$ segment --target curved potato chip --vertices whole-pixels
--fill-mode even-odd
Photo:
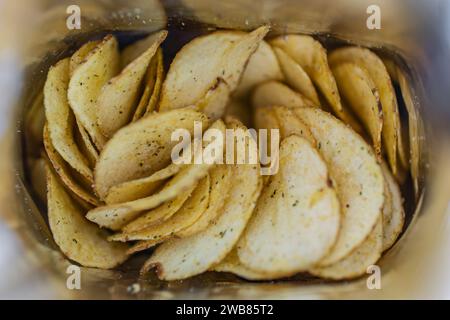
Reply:
[[[293,111],[308,125],[317,143],[319,151],[328,165],[329,172],[340,202],[342,215],[340,232],[336,243],[329,255],[320,262],[320,266],[330,265],[344,258],[363,242],[372,229],[380,216],[384,200],[384,186],[382,172],[370,147],[361,137],[339,120],[327,113],[317,108],[298,108]]]
[[[166,37],[168,33],[165,29],[157,32],[150,34],[142,39],[138,40],[127,46],[122,50],[120,59],[121,63],[121,68],[123,69],[135,60],[144,53],[151,47],[155,45],[155,42],[159,42],[161,37]]]
[[[382,163],[382,169],[386,185],[390,196],[388,200],[392,201],[389,206],[391,210],[389,214],[383,216],[383,251],[389,249],[395,242],[402,231],[405,219],[405,213],[403,207],[403,202],[401,194],[399,187],[394,178],[390,172],[388,166]]]
[[[310,107],[314,107],[313,103],[299,93],[294,91],[283,83],[275,81],[270,81],[265,83],[258,86],[254,91],[252,95],[252,103],[253,107],[257,108],[264,107],[268,107],[276,105],[279,106],[284,106],[292,108]]]
[[[50,228],[52,232],[54,240],[64,254],[70,259],[86,267],[92,267],[106,269],[114,268],[125,261],[128,257],[126,253],[127,246],[119,243],[112,243],[106,240],[107,234],[94,224],[86,220],[82,211],[73,201],[64,189],[51,169],[47,167],[48,203],[48,216]]]
[[[233,248],[243,231],[253,211],[262,187],[262,182],[259,165],[242,164],[232,166],[233,176],[231,192],[215,223],[203,231],[192,236],[179,239],[172,239],[164,243],[156,249],[154,253],[141,269],[141,273],[145,273],[156,266],[159,279],[172,280],[182,279],[199,274],[206,271],[214,265],[222,261]],[[246,130],[240,123],[233,121],[228,124],[229,128],[235,129],[240,128]],[[256,148],[256,144],[249,143],[245,138],[247,146]],[[248,138],[252,139],[251,135],[247,134]]]
[[[393,86],[386,69],[380,58],[374,53],[367,49],[359,47],[347,47],[338,49],[330,53],[329,60],[331,65],[347,62],[355,63],[367,70],[379,92],[381,104],[383,112],[383,128],[382,133],[383,145],[386,150],[387,155],[393,174],[397,175],[397,149],[400,124],[397,102]]]
[[[223,164],[221,165],[217,165],[211,169],[209,173],[211,186],[210,190],[208,207],[194,224],[182,230],[178,231],[175,235],[179,237],[185,237],[193,235],[204,230],[212,224],[216,218],[224,204],[228,199],[231,187],[232,173],[231,166]]]
[[[146,114],[152,112],[156,109],[156,105],[158,101],[161,87],[164,75],[163,56],[162,49],[159,47],[155,55],[152,59],[148,70],[146,75],[144,91],[132,119],[133,122],[136,121]]]
[[[226,106],[228,103],[230,95],[230,89],[229,87],[222,78],[218,78],[216,84],[209,89],[204,97],[198,101],[195,105],[196,109],[201,111],[207,115],[211,119],[218,119],[224,114]]]
[[[130,121],[138,103],[139,96],[142,86],[142,82],[151,60],[160,45],[167,36],[167,31],[161,31],[151,36],[150,46],[140,55],[123,69],[121,73],[109,80],[102,88],[97,100],[97,123],[102,134],[106,137],[110,137],[118,130]]]
[[[147,176],[167,166],[171,160],[171,153],[172,149],[178,142],[171,140],[171,136],[174,130],[179,129],[187,129],[192,136],[195,121],[201,122],[203,128],[206,128],[208,121],[205,115],[192,109],[185,108],[171,111],[152,114],[119,130],[112,139],[110,139],[101,153],[94,172],[95,180],[95,187],[98,194],[101,198],[105,198],[109,189],[113,186],[125,182]]]
[[[257,49],[248,61],[239,83],[233,95],[236,97],[242,97],[249,93],[256,85],[271,80],[277,80],[281,81],[283,77],[278,61],[270,45],[265,41],[261,41]]]
[[[222,272],[227,272],[232,273],[242,278],[249,280],[270,280],[278,278],[267,274],[250,269],[242,264],[239,259],[236,249],[233,249],[220,263],[210,269],[211,271]]]
[[[126,224],[138,216],[142,214],[142,211],[155,208],[165,202],[174,198],[179,194],[186,191],[194,184],[207,175],[209,169],[213,166],[215,162],[219,160],[220,154],[214,154],[214,158],[204,158],[202,164],[190,164],[185,167],[158,192],[150,196],[136,200],[119,204],[116,204],[99,207],[88,212],[87,218],[103,227],[109,228],[113,230],[117,230],[121,228]],[[225,126],[221,120],[217,120],[210,128],[221,130],[223,137],[225,134]],[[217,147],[215,150],[219,149],[223,150],[223,139],[217,139],[210,143]],[[174,112],[179,114],[180,110],[174,110]],[[203,153],[203,149],[198,151]]]
[[[320,101],[316,90],[310,78],[301,66],[280,48],[274,47],[273,49],[277,56],[280,66],[285,78],[288,85],[311,101],[316,105],[320,107]]]
[[[399,68],[397,72],[399,84],[401,92],[408,114],[409,135],[410,157],[410,168],[416,197],[419,191],[420,158],[421,142],[419,131],[419,129],[421,126],[421,120],[418,116],[417,110],[414,105],[414,101],[412,97],[411,91],[409,87],[407,79],[404,73],[400,70]]]
[[[96,149],[87,132],[84,127],[80,124],[78,120],[76,120],[77,126],[75,133],[75,140],[80,150],[85,157],[88,161],[91,168],[95,168],[96,163],[99,157],[98,151]]]
[[[270,274],[276,277],[289,276],[308,269],[318,263],[330,250],[335,243],[337,238],[340,224],[340,209],[335,190],[329,184],[328,170],[325,163],[317,151],[307,140],[292,134],[281,142],[280,151],[280,168],[278,172],[265,187],[259,199],[254,213],[245,231],[237,245],[238,256],[243,265],[252,270]]]
[[[178,52],[171,65],[162,88],[159,110],[174,109],[194,105],[205,96],[207,92],[218,85],[218,78],[222,79],[228,87],[230,91],[234,91],[238,84],[247,63],[268,31],[268,27],[264,26],[259,28],[252,32],[248,33],[241,32],[221,31],[212,33],[201,37],[197,37],[186,45]]]
[[[82,63],[74,71],[69,83],[68,92],[68,97],[70,105],[76,117],[89,134],[97,148],[102,149],[105,143],[105,138],[100,131],[97,125],[97,117],[98,111],[97,99],[104,84],[105,84],[119,72],[119,56],[117,40],[112,35],[108,35],[92,50],[91,50]]]
[[[57,173],[60,177],[63,183],[75,194],[80,198],[85,201],[92,204],[97,206],[101,204],[101,203],[95,196],[92,191],[85,189],[74,177],[70,172],[70,168],[61,156],[57,152],[52,143],[47,127],[45,125],[44,130],[44,147],[47,155],[53,167]]]
[[[386,57],[380,57],[382,61],[385,66],[388,73],[392,81],[397,82],[398,82],[398,70],[397,65],[394,60],[391,59]]]
[[[147,212],[135,220],[129,223],[122,228],[122,233],[127,234],[134,233],[150,227],[163,222],[173,216],[183,205],[186,201],[191,195],[194,190],[197,186],[197,184],[193,184],[191,187],[184,192],[178,195],[171,200],[166,202],[159,206]]]
[[[367,268],[377,262],[381,255],[382,251],[382,243],[383,235],[381,218],[380,220],[379,218],[376,224],[366,239],[349,255],[342,260],[330,266],[319,268],[315,268],[309,271],[312,274],[319,277],[336,280],[349,279],[357,277],[367,273]]]
[[[150,99],[146,107],[145,115],[147,115],[156,110],[160,99],[160,95],[165,73],[164,69],[163,52],[161,48],[157,53],[156,72],[156,78],[152,93],[150,97]]]
[[[383,115],[378,90],[366,70],[354,63],[340,63],[331,66],[332,71],[336,80],[340,94],[359,118],[365,126],[370,135],[376,154],[381,156],[381,135],[383,124]]]
[[[287,35],[277,37],[270,42],[272,45],[281,49],[303,68],[310,78],[317,86],[321,91],[330,105],[333,111],[336,115],[340,116],[343,110],[335,80],[328,65],[327,54],[325,49],[320,43],[310,36],[304,35]]]
[[[121,183],[110,188],[105,198],[105,202],[108,204],[112,204],[125,202],[134,200],[148,196],[157,190],[165,181],[167,179],[175,175],[181,170],[182,166],[178,165],[172,163],[166,167],[154,173],[147,177],[137,179]]]
[[[69,69],[69,74],[71,78],[76,68],[82,64],[89,53],[102,42],[100,41],[89,41],[83,45],[71,56],[70,60]]]
[[[75,121],[67,99],[67,94],[69,79],[69,59],[67,58],[59,61],[56,65],[51,67],[48,73],[44,88],[44,104],[48,130],[54,147],[61,156],[69,165],[83,176],[93,184],[93,174],[86,159],[81,153],[74,140],[73,129]]]
[[[197,221],[207,208],[209,201],[210,178],[208,174],[206,177],[201,180],[195,188],[192,193],[177,212],[169,218],[162,222],[131,233],[127,233],[123,232],[112,236],[108,239],[115,241],[127,241],[140,240],[147,241],[153,245],[153,246],[166,240],[174,236],[177,232],[190,226]]]
[[[289,136],[294,134],[298,136],[303,137],[312,143],[314,147],[316,147],[316,143],[314,138],[308,126],[301,120],[300,120],[290,108],[282,106],[274,106],[273,108],[275,115],[278,120],[280,131],[280,138],[283,139],[287,138]]]

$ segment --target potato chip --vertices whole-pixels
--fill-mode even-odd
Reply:
[[[387,155],[393,174],[396,175],[398,166],[397,159],[397,149],[400,124],[397,102],[394,90],[391,81],[384,65],[380,58],[368,49],[357,47],[347,47],[335,50],[329,55],[329,60],[331,65],[347,62],[354,63],[363,68],[368,72],[378,90],[380,96],[380,100],[383,112],[383,127],[382,134],[383,146],[386,150]]]
[[[310,107],[314,107],[313,103],[299,93],[294,91],[287,86],[280,82],[274,81],[270,81],[265,83],[258,86],[254,91],[252,95],[252,105],[256,108],[272,106],[276,105],[279,106],[284,106],[292,108]]]
[[[211,169],[209,173],[211,181],[210,180],[211,185],[210,190],[208,207],[194,224],[175,233],[175,235],[179,237],[185,237],[193,235],[202,231],[209,227],[215,220],[217,216],[221,211],[221,209],[226,201],[228,201],[228,197],[230,192],[232,176],[232,172],[231,166],[223,164],[217,165]]]
[[[125,202],[134,200],[148,196],[155,192],[158,188],[162,186],[165,181],[176,174],[182,169],[182,165],[177,165],[172,163],[166,167],[154,173],[147,177],[137,179],[121,183],[110,188],[105,198],[105,202],[108,204],[112,204]]]
[[[97,208],[87,213],[87,218],[103,227],[109,228],[113,230],[117,230],[121,228],[130,221],[142,214],[142,211],[153,209],[165,202],[174,198],[179,194],[187,190],[201,179],[205,177],[212,165],[222,156],[216,153],[215,158],[206,159],[200,164],[190,164],[185,167],[158,192],[150,196],[136,200],[119,204],[109,205]],[[221,120],[218,120],[210,127],[219,130],[225,135],[225,126]],[[217,139],[210,143],[218,148],[223,150],[223,139]],[[168,111],[179,115],[181,110]],[[148,117],[141,120],[147,119]]]
[[[71,78],[75,70],[76,69],[82,64],[83,64],[85,60],[89,53],[101,43],[101,41],[89,41],[83,45],[71,56],[70,60],[69,69],[69,74]]]
[[[163,60],[163,56],[162,49],[158,48],[157,52],[152,59],[146,75],[145,81],[145,85],[143,93],[140,100],[133,117],[132,121],[136,121],[146,114],[154,111],[159,98],[160,91],[163,79],[164,73]]]
[[[398,82],[398,71],[397,66],[394,60],[385,57],[381,57],[381,59],[386,68],[387,71],[392,81],[397,82]]]
[[[416,198],[418,194],[419,189],[420,161],[421,139],[420,140],[419,128],[424,125],[421,125],[421,120],[418,116],[414,103],[407,79],[404,73],[399,69],[397,73],[398,75],[399,84],[404,102],[408,113],[409,136],[410,156],[410,162],[411,174],[413,182]]]
[[[150,97],[150,99],[146,107],[145,115],[147,115],[157,110],[157,106],[159,102],[160,98],[160,94],[165,74],[164,68],[163,53],[162,49],[159,49],[156,56],[157,61],[156,62],[156,78],[152,93]]]
[[[45,150],[48,157],[53,167],[57,173],[60,177],[63,183],[74,193],[79,197],[85,201],[94,205],[100,205],[101,203],[95,196],[91,190],[86,190],[86,188],[80,184],[80,182],[75,179],[73,173],[68,165],[64,160],[58,153],[54,147],[49,134],[47,126],[45,126],[44,129],[44,138],[43,136]]]
[[[232,273],[242,278],[249,280],[271,280],[276,278],[269,275],[265,273],[259,272],[248,268],[241,263],[237,254],[236,249],[233,249],[221,262],[210,269],[211,271],[222,272],[227,272]]]
[[[160,104],[160,110],[174,109],[197,104],[211,89],[217,87],[219,78],[223,80],[231,92],[236,88],[247,63],[268,31],[268,27],[264,26],[259,28],[252,32],[248,33],[241,32],[221,31],[212,33],[205,36],[195,38],[181,49],[177,54],[172,63],[162,88]],[[217,111],[215,114],[217,118]]]
[[[389,249],[395,242],[402,231],[405,219],[405,213],[403,207],[403,202],[401,194],[399,187],[386,164],[382,163],[382,169],[385,181],[385,183],[389,193],[389,198],[385,200],[385,207],[386,205],[386,201],[391,201],[387,205],[390,212],[383,210],[383,251]]]
[[[112,243],[106,240],[107,234],[95,225],[84,218],[84,212],[77,206],[64,189],[51,169],[47,167],[48,203],[48,216],[50,228],[52,232],[54,240],[64,254],[70,259],[86,267],[90,267],[106,269],[114,268],[125,261],[128,257],[126,253],[127,246],[119,243]]]
[[[310,130],[306,124],[296,116],[294,112],[290,108],[281,106],[274,106],[273,108],[275,115],[278,120],[280,131],[280,138],[283,139],[289,136],[294,134],[298,136],[303,137],[312,143],[315,148],[316,146],[315,140]]]
[[[253,211],[262,187],[262,180],[259,165],[242,164],[232,166],[233,176],[231,192],[215,222],[208,228],[201,232],[189,237],[178,239],[172,239],[160,245],[142,268],[141,273],[148,272],[151,268],[156,267],[159,279],[172,280],[182,279],[199,274],[206,271],[224,259],[233,248],[243,231]],[[233,121],[227,124],[230,129],[245,128],[239,123]],[[256,144],[252,144],[246,139],[247,148],[256,148]],[[247,138],[252,139],[250,135],[246,132]]]
[[[370,135],[376,154],[381,156],[381,135],[383,124],[383,115],[378,90],[366,70],[354,63],[339,63],[331,66],[332,71],[337,83],[340,94],[359,118],[365,126]]]
[[[281,81],[283,77],[278,61],[270,45],[265,41],[261,41],[258,47],[254,53],[250,58],[240,81],[233,95],[236,97],[244,97],[258,84],[271,80],[276,80]]]
[[[107,144],[101,154],[95,169],[95,188],[99,196],[104,199],[111,187],[121,183],[148,176],[169,165],[171,158],[171,153],[172,149],[178,142],[171,140],[172,132],[176,129],[187,129],[192,135],[194,128],[194,122],[197,121],[201,122],[203,129],[207,127],[208,121],[205,115],[193,109],[184,109],[152,114],[119,130]]]
[[[100,130],[104,137],[109,138],[118,130],[130,121],[133,115],[139,101],[143,80],[151,60],[160,45],[165,39],[167,35],[167,31],[161,31],[151,36],[152,41],[149,41],[149,47],[140,55],[126,66],[119,74],[108,81],[103,87],[97,99],[97,122]]]
[[[93,184],[93,174],[86,159],[81,153],[74,140],[73,129],[75,121],[74,117],[68,103],[67,94],[69,79],[69,59],[67,58],[59,61],[55,66],[50,68],[44,88],[44,103],[48,129],[54,147],[60,155],[69,165],[83,176]]]
[[[99,157],[98,151],[96,149],[93,143],[84,127],[76,120],[77,125],[75,131],[75,141],[78,146],[81,153],[85,156],[88,161],[90,168],[95,168],[96,163]]]
[[[369,145],[357,134],[343,123],[329,114],[316,108],[296,108],[295,112],[309,127],[317,143],[317,147],[328,166],[329,172],[340,202],[342,215],[339,235],[336,243],[329,255],[320,262],[320,266],[328,266],[344,258],[363,242],[372,229],[380,216],[384,200],[383,193],[384,189],[383,178],[380,167]]]
[[[68,97],[70,105],[76,117],[89,134],[97,148],[102,149],[106,140],[97,126],[97,117],[98,111],[97,98],[99,97],[102,87],[112,78],[118,73],[120,65],[119,61],[120,59],[117,41],[112,35],[107,35],[86,57],[83,63],[75,69],[69,83],[68,92]]]
[[[321,91],[330,105],[333,111],[336,115],[340,116],[342,112],[342,107],[338,91],[335,80],[328,66],[327,55],[326,51],[318,41],[311,37],[306,35],[288,35],[277,37],[270,42],[272,45],[281,49],[286,53],[297,63],[301,66]]]
[[[379,219],[369,235],[352,253],[338,262],[329,266],[320,268],[315,268],[309,271],[312,274],[324,278],[336,280],[349,279],[357,277],[366,274],[369,267],[375,264],[381,256],[383,236],[382,225],[381,219]]]
[[[109,240],[118,241],[142,240],[151,242],[153,246],[166,240],[172,237],[178,232],[190,226],[197,221],[207,208],[209,201],[209,197],[210,179],[208,174],[206,177],[201,180],[188,198],[177,212],[169,218],[162,222],[131,233],[122,232],[122,233],[111,236]]]
[[[194,190],[197,186],[197,184],[193,184],[184,192],[178,195],[171,200],[166,202],[159,206],[147,212],[138,218],[129,223],[122,228],[123,233],[133,233],[163,222],[173,216],[183,205],[186,201],[191,195]]]
[[[209,89],[204,97],[197,102],[194,106],[196,110],[199,110],[207,115],[211,119],[218,119],[224,114],[226,106],[228,103],[230,95],[230,89],[229,87],[222,78],[218,78],[216,84]]]
[[[238,256],[243,265],[253,270],[270,274],[276,277],[287,276],[309,269],[322,259],[330,250],[336,241],[340,225],[340,212],[339,203],[334,188],[329,185],[328,171],[325,163],[317,151],[307,140],[292,134],[281,142],[280,151],[280,168],[278,172],[265,187],[259,199],[254,213],[245,231],[237,245]]]
[[[279,63],[287,84],[292,88],[301,94],[315,104],[315,105],[320,106],[319,98],[315,88],[310,78],[301,66],[280,48],[274,47],[274,51],[278,59]]]

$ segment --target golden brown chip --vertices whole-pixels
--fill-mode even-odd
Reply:
[[[382,162],[382,169],[385,181],[385,183],[389,197],[385,199],[386,212],[383,208],[383,251],[389,249],[395,242],[402,231],[405,220],[405,213],[403,207],[403,201],[399,187],[386,164]],[[388,200],[391,203],[386,203]],[[387,211],[390,209],[390,212]]]
[[[114,268],[125,261],[128,257],[126,253],[127,246],[119,243],[112,243],[106,240],[107,234],[94,224],[86,220],[84,216],[84,212],[76,205],[64,188],[59,182],[57,177],[50,168],[47,168],[48,202],[48,214],[49,224],[55,241],[63,253],[70,259],[86,267],[90,267],[106,269]]]
[[[276,54],[281,68],[285,78],[288,85],[318,106],[320,106],[319,98],[316,90],[310,78],[301,66],[280,48],[274,47],[274,51]]]
[[[75,170],[85,177],[89,182],[93,183],[93,174],[86,159],[80,151],[74,139],[73,130],[75,124],[75,120],[69,105],[67,97],[67,93],[69,81],[69,57],[60,61],[54,66],[50,68],[44,88],[44,102],[48,131],[54,147],[62,158]]]
[[[331,66],[332,71],[336,79],[340,94],[365,126],[370,135],[376,154],[381,155],[381,136],[383,125],[383,115],[378,90],[367,71],[363,68],[353,63],[342,63]]]
[[[294,91],[287,86],[280,82],[274,81],[270,81],[265,83],[258,86],[254,91],[252,95],[252,104],[254,108],[266,107],[273,106],[285,106],[291,108],[312,107],[316,106],[313,103],[299,93]]]
[[[108,204],[112,204],[125,202],[139,199],[150,195],[163,185],[166,180],[181,171],[182,165],[177,165],[172,163],[166,167],[146,177],[121,183],[110,188],[105,198],[105,202]]]
[[[44,145],[46,153],[53,167],[65,185],[74,193],[79,197],[85,201],[94,205],[100,205],[101,203],[95,196],[92,190],[88,190],[78,181],[74,178],[73,172],[71,172],[70,168],[61,156],[57,152],[53,146],[47,127],[45,125],[44,130]]]
[[[395,93],[388,73],[381,59],[374,53],[367,49],[359,47],[347,47],[338,49],[330,53],[329,58],[330,64],[334,65],[346,62],[354,63],[368,71],[368,72],[379,92],[381,104],[383,112],[383,128],[382,132],[383,146],[386,151],[390,166],[394,175],[396,175],[398,166],[397,155],[397,150],[400,126],[399,113]]]
[[[336,280],[349,279],[357,277],[367,273],[368,268],[376,263],[380,257],[382,252],[383,232],[381,219],[379,219],[367,238],[351,253],[343,259],[329,266],[320,268],[315,268],[309,271],[312,274],[323,278]]]
[[[196,38],[183,47],[177,54],[170,67],[162,88],[160,106],[160,110],[174,109],[197,104],[209,92],[220,84],[219,78],[223,81],[231,93],[236,88],[247,63],[268,31],[268,27],[263,26],[249,33],[226,31],[220,31]],[[217,110],[211,110],[215,118],[222,116],[226,103]]]
[[[177,212],[169,218],[159,223],[134,232],[128,233],[123,232],[110,237],[110,240],[117,241],[126,241],[141,240],[151,242],[153,246],[174,236],[178,232],[190,226],[197,221],[207,208],[209,201],[209,197],[210,179],[208,174],[206,177],[201,180],[188,198]]]
[[[106,140],[97,125],[97,119],[98,111],[97,98],[99,97],[102,87],[113,77],[118,73],[120,65],[119,60],[120,60],[117,40],[112,35],[108,35],[92,50],[88,54],[81,64],[75,69],[69,83],[68,92],[68,97],[70,105],[76,117],[89,134],[97,148],[102,149]]]
[[[69,72],[71,78],[76,68],[82,64],[86,58],[89,53],[100,44],[101,41],[90,41],[86,43],[81,47],[71,56],[70,61]]]
[[[162,222],[168,219],[174,215],[183,205],[197,186],[197,184],[193,184],[189,189],[173,198],[172,200],[168,201],[157,207],[147,212],[135,220],[134,220],[122,228],[123,233],[130,234],[147,228],[151,226]]]
[[[160,45],[165,39],[167,35],[167,31],[160,31],[149,38],[154,41],[149,41],[149,47],[134,60],[129,63],[119,74],[108,81],[102,88],[97,100],[97,122],[100,130],[104,137],[109,138],[118,130],[130,121],[138,104],[142,86],[142,82],[151,60]]]
[[[283,77],[278,61],[270,45],[265,41],[261,41],[258,47],[254,53],[250,58],[240,81],[233,95],[236,97],[244,97],[256,86],[261,83],[271,80],[276,80],[281,81]]]
[[[232,169],[230,165],[222,164],[216,166],[210,170],[209,175],[210,175],[211,183],[208,207],[207,208],[195,223],[186,228],[181,230],[176,233],[176,236],[183,237],[191,236],[204,230],[210,226],[214,222],[228,198],[232,182]]]
[[[320,43],[310,36],[304,35],[288,35],[284,36],[279,36],[271,41],[272,45],[281,49],[286,53],[297,63],[304,69],[311,79],[317,86],[323,94],[330,105],[333,111],[336,115],[340,116],[342,112],[342,107],[336,83],[330,69],[329,69],[326,50]]]

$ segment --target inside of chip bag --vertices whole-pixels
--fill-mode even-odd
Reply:
[[[205,29],[191,37],[171,37],[171,27],[135,39],[116,33],[94,37],[57,61],[47,70],[45,83],[25,117],[26,162],[30,184],[41,203],[55,242],[64,256],[83,267],[110,269],[129,264],[145,279],[152,273],[162,281],[182,280],[208,273],[219,277],[225,274],[246,281],[263,281],[319,278],[323,281],[351,280],[366,274],[367,267],[376,263],[397,243],[411,220],[411,209],[421,188],[420,143],[418,136],[420,118],[415,109],[405,70],[379,54],[379,50],[340,43],[329,45],[323,38],[308,35],[271,33],[269,25],[262,25],[252,30]],[[399,104],[406,105],[406,115],[400,115]],[[268,154],[271,162],[263,162]]]

